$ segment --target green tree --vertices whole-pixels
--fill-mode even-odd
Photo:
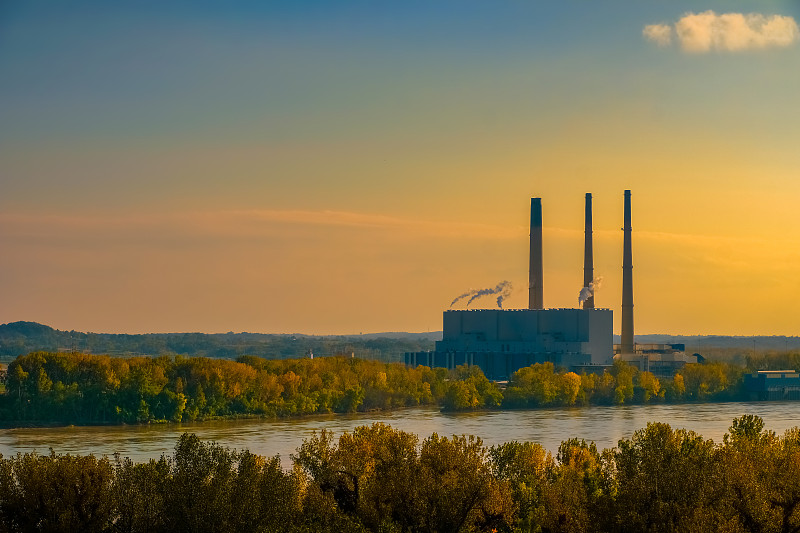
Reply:
[[[542,517],[543,529],[550,530],[582,532],[587,531],[603,531],[608,529],[610,525],[606,519],[609,514],[609,507],[613,491],[610,466],[613,461],[610,454],[601,455],[594,444],[576,439],[570,439],[561,443],[556,457],[557,463],[550,465],[548,475],[550,482],[543,492],[543,500],[545,511]]]
[[[559,376],[559,391],[558,402],[560,405],[569,406],[575,405],[576,402],[581,389],[581,377],[573,372],[567,372]]]
[[[171,463],[163,457],[157,461],[151,459],[145,463],[134,463],[128,458],[117,458],[112,489],[112,496],[117,515],[115,522],[115,530],[126,533],[166,531],[166,510],[165,505],[166,491],[171,481]]]
[[[620,360],[615,361],[611,372],[614,378],[616,385],[614,389],[614,397],[613,402],[616,404],[623,404],[629,402],[633,399],[634,391],[633,379],[636,372],[636,368]]]
[[[41,456],[35,453],[20,455],[10,459],[1,459],[0,481],[0,521],[10,531],[75,531],[98,532],[104,531],[110,526],[113,516],[113,506],[110,492],[113,470],[107,458],[98,459],[91,455],[85,456],[57,455],[51,450],[51,455]]]
[[[419,465],[420,517],[423,521],[417,530],[444,533],[454,533],[464,531],[485,531],[509,529],[514,522],[514,509],[509,482],[494,478],[487,456],[488,452],[479,438],[464,436],[440,437],[435,433],[421,445]]]
[[[621,440],[614,454],[618,487],[616,513],[618,527],[639,531],[672,531],[695,530],[699,527],[717,529],[725,529],[726,517],[716,509],[715,503],[720,497],[720,471],[713,442],[684,429],[673,430],[669,425],[661,423],[648,423],[646,428],[636,431],[631,439]]]
[[[721,503],[732,509],[742,526],[748,531],[800,531],[800,441],[800,434],[796,428],[787,432],[781,439],[773,432],[764,430],[763,420],[753,415],[745,415],[734,420],[723,440],[723,446],[720,451],[725,493]]]
[[[665,390],[665,397],[667,401],[673,401],[677,402],[683,400],[686,392],[684,379],[682,373],[676,373],[673,377],[672,381],[667,383]]]
[[[507,482],[510,486],[512,500],[515,504],[517,509],[517,517],[515,521],[515,531],[526,533],[540,532],[546,511],[545,507],[544,494],[550,483],[548,478],[554,466],[552,456],[538,443],[512,441],[498,446],[494,446],[489,450],[489,454],[494,475],[497,479]]]
[[[634,380],[634,398],[642,403],[648,403],[654,399],[659,399],[663,397],[663,394],[660,382],[651,372],[643,371],[636,374]]]
[[[559,380],[554,371],[554,367],[552,363],[537,364],[522,368],[512,374],[506,392],[504,405],[508,407],[527,407],[548,406],[557,402],[560,386]]]

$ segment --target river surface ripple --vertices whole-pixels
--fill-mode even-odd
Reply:
[[[196,433],[202,440],[211,440],[232,448],[246,449],[263,456],[280,455],[285,469],[291,465],[290,455],[314,432],[324,428],[338,435],[362,425],[383,422],[395,428],[416,434],[422,439],[435,432],[440,435],[469,434],[480,437],[487,446],[515,440],[538,442],[554,454],[562,441],[572,437],[594,441],[600,449],[614,447],[621,438],[627,438],[650,422],[665,422],[676,428],[686,428],[720,443],[734,418],[748,413],[764,418],[766,428],[781,434],[788,428],[800,425],[800,402],[732,402],[697,404],[618,406],[602,406],[448,414],[444,414],[433,408],[413,408],[389,412],[352,415],[332,415],[280,420],[229,420],[187,424],[163,424],[159,425],[0,429],[0,452],[5,456],[33,451],[46,454],[51,447],[58,453],[108,455],[119,454],[139,462],[171,454],[177,439],[184,432]]]

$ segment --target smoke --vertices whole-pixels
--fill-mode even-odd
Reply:
[[[462,294],[453,300],[450,305],[451,308],[459,301],[466,298],[469,298],[466,304],[467,309],[474,300],[475,300],[484,296],[493,295],[497,295],[497,299],[496,299],[498,307],[502,309],[503,301],[511,295],[513,287],[510,281],[502,281],[493,288],[479,289],[478,290],[472,289]]]
[[[475,290],[471,289],[470,290],[460,295],[454,299],[451,303],[449,307],[452,308],[452,306],[460,300],[465,298],[476,292]]]
[[[579,305],[581,305],[593,295],[592,284],[590,284],[590,287],[583,287],[580,292],[579,295]]]
[[[598,276],[590,283],[588,287],[583,287],[579,294],[579,306],[583,304],[587,300],[594,295],[596,291],[602,286],[603,276]]]
[[[498,286],[504,285],[503,289],[497,297],[496,301],[497,301],[498,308],[503,309],[503,303],[504,299],[510,296],[513,290],[512,283],[505,281]]]

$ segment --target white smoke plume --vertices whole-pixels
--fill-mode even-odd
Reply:
[[[768,16],[757,13],[744,14],[740,13],[728,13],[718,14],[711,10],[700,13],[688,13],[673,25],[661,24],[646,25],[643,30],[644,38],[661,46],[667,46],[672,43],[674,35],[684,52],[703,53],[713,51],[737,52],[738,51],[785,47],[789,46],[800,40],[800,30],[794,18],[790,16],[774,15]]]
[[[579,307],[587,300],[594,295],[596,290],[600,288],[602,284],[603,278],[602,276],[598,276],[590,283],[588,287],[583,287],[579,294]]]
[[[592,296],[593,292],[590,283],[590,287],[584,287],[580,290],[578,302],[580,307],[586,300],[587,300]]]
[[[451,308],[459,301],[468,297],[469,299],[466,304],[467,309],[474,300],[475,300],[481,297],[491,295],[497,295],[497,306],[502,309],[503,300],[512,295],[513,287],[510,281],[503,281],[493,288],[479,289],[472,289],[462,294],[453,300],[450,305]]]

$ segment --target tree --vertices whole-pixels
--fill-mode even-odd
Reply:
[[[602,457],[593,443],[587,443],[583,440],[570,439],[561,443],[556,457],[557,463],[550,465],[548,475],[550,483],[546,486],[543,495],[544,512],[542,518],[543,529],[554,531],[571,531],[578,532],[607,530],[609,525],[606,519],[613,492],[611,476],[611,467],[612,459],[609,453]]]
[[[544,493],[550,483],[548,477],[554,466],[551,454],[545,451],[543,447],[537,443],[512,441],[504,444],[492,447],[489,451],[493,473],[497,479],[507,482],[510,486],[512,500],[515,504],[517,509],[515,524],[516,530],[523,532],[535,532],[540,530],[546,511],[544,497]]]
[[[725,493],[722,500],[735,514],[741,524],[749,531],[800,531],[800,445],[800,434],[797,429],[787,431],[783,438],[777,437],[774,432],[764,430],[763,420],[753,415],[745,415],[734,420],[723,440],[723,446],[720,451]]]
[[[434,434],[423,442],[420,452],[419,470],[420,502],[419,518],[423,521],[417,530],[445,533],[476,530],[483,531],[500,530],[510,528],[513,522],[514,510],[509,483],[495,478],[492,474],[486,451],[480,439],[470,436],[454,436],[450,439]]]
[[[510,407],[527,407],[548,406],[557,402],[560,388],[559,378],[555,375],[553,363],[536,364],[522,368],[512,374],[506,392],[504,405]]]
[[[642,403],[648,403],[653,399],[660,399],[663,395],[660,382],[651,372],[643,371],[637,373],[634,379],[634,397]]]
[[[112,489],[112,495],[117,515],[115,522],[115,529],[124,533],[131,533],[165,531],[166,510],[165,505],[166,491],[171,481],[170,463],[163,455],[159,461],[151,460],[145,463],[134,463],[128,458],[123,459],[117,458]]]
[[[98,532],[105,531],[111,523],[113,515],[113,507],[110,491],[114,471],[106,458],[98,459],[92,455],[84,456],[58,455],[52,451],[46,456],[30,453],[3,460],[0,470],[0,520],[11,531],[75,531]]]
[[[612,370],[612,374],[616,382],[616,386],[614,390],[614,404],[623,404],[632,400],[634,392],[633,378],[637,370],[632,366],[621,360],[615,360]]]
[[[347,472],[358,480],[358,501],[356,514],[361,522],[370,530],[377,531],[399,527],[401,531],[408,531],[414,527],[418,510],[418,472],[417,437],[413,434],[394,429],[382,423],[376,423],[370,426],[360,426],[351,433],[345,433],[340,438],[337,452],[340,456],[341,472]]]
[[[452,381],[449,386],[443,400],[443,409],[449,411],[458,411],[471,410],[480,406],[480,400],[478,392],[473,384],[460,381]]]
[[[714,504],[720,496],[720,472],[713,443],[690,431],[680,429],[674,430],[666,423],[648,423],[646,428],[636,431],[631,439],[622,439],[614,454],[618,487],[616,513],[617,525],[640,531],[678,531],[696,528],[698,523],[718,529],[725,522],[724,515],[719,513]]]
[[[665,389],[665,398],[669,401],[679,401],[683,400],[686,390],[683,375],[680,373],[676,373],[673,377],[672,381],[668,383]]]
[[[560,405],[569,406],[575,405],[577,399],[581,388],[581,377],[573,372],[568,372],[559,376],[559,393],[558,402]]]

